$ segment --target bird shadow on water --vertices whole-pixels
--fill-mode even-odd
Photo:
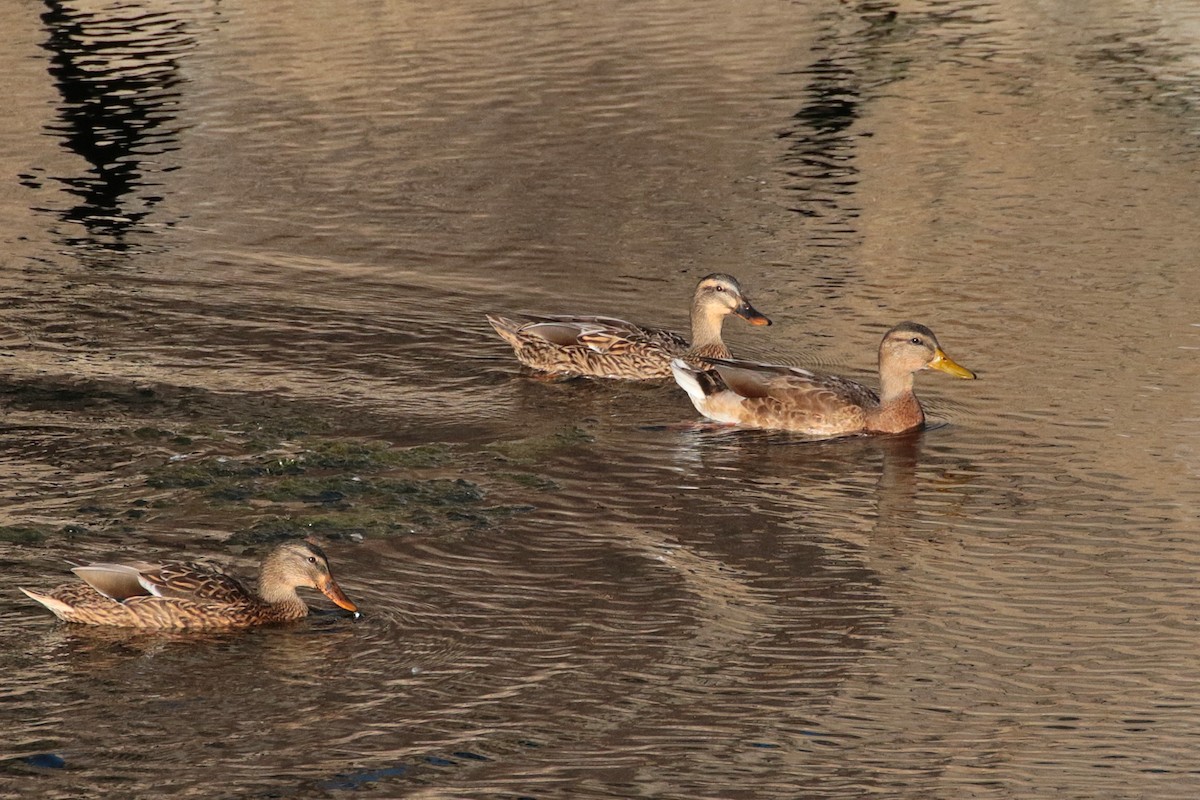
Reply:
[[[76,676],[88,673],[100,673],[157,660],[173,662],[178,668],[211,668],[214,664],[228,659],[243,660],[247,658],[290,661],[299,653],[305,660],[331,656],[352,634],[352,622],[349,617],[331,612],[316,611],[311,617],[298,623],[247,630],[160,631],[108,626],[57,624],[39,636],[35,635],[27,654],[55,670]]]
[[[964,482],[969,483],[975,471],[969,459],[943,443],[953,430],[943,425],[898,435],[805,439],[786,433],[735,429],[690,431],[680,437],[675,466],[684,484],[703,493],[696,502],[707,507],[710,496],[719,507],[736,495],[753,503],[758,512],[777,526],[801,529],[818,538],[848,538],[864,548],[888,547],[887,542],[907,537],[938,523]]]
[[[881,464],[890,480],[901,475],[912,475],[920,461],[928,429],[893,435],[808,438],[784,432],[753,430],[703,423],[689,423],[683,430],[679,451],[681,461],[713,470],[728,471],[744,479],[784,477],[797,482],[818,481],[834,479]]]

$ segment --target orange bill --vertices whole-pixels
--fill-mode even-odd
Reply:
[[[346,596],[332,578],[328,577],[318,588],[323,594],[340,607],[348,611],[357,612],[357,606],[350,600]]]
[[[772,324],[771,320],[759,312],[748,302],[744,301],[734,309],[733,313],[755,326],[768,326]]]

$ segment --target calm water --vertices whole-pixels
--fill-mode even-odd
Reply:
[[[0,558],[9,588],[0,593],[0,794],[26,796],[709,798],[1195,797],[1200,790],[1200,359],[1200,10],[1186,0],[1033,2],[636,0],[616,7],[574,2],[8,2],[0,4],[0,239]],[[717,269],[737,274],[774,328],[726,327],[734,351],[869,379],[881,331],[910,317],[934,327],[950,355],[982,376],[975,384],[924,373],[917,383],[934,425],[916,436],[811,443],[790,435],[695,429],[692,405],[676,387],[531,380],[482,319],[487,310],[605,313],[682,328],[694,280]],[[62,627],[15,590],[65,580],[68,558],[208,556],[248,575],[274,531],[315,532],[363,620],[321,614],[296,626],[233,635],[163,636]]]

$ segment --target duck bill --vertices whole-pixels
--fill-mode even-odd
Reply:
[[[935,356],[928,366],[933,369],[937,370],[962,379],[976,379],[976,374],[956,363],[939,348],[935,352]]]
[[[772,323],[770,319],[760,313],[746,301],[744,301],[734,309],[733,313],[755,326],[770,326]]]
[[[346,596],[334,580],[330,577],[321,584],[318,588],[323,594],[338,606],[348,611],[357,612],[357,606],[350,600]]]

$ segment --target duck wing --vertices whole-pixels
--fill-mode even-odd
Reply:
[[[539,337],[561,347],[582,346],[597,352],[613,353],[636,347],[654,346],[681,352],[687,348],[687,340],[678,334],[664,329],[644,327],[621,319],[598,316],[546,316],[529,318],[530,322],[521,327],[521,332]]]
[[[233,605],[254,601],[255,597],[243,584],[214,565],[195,562],[170,562],[160,565],[156,571],[141,574],[143,582],[157,596],[212,602]]]
[[[137,597],[158,597],[200,600],[231,604],[244,603],[254,598],[240,582],[210,565],[191,562],[171,562],[158,565],[97,563],[75,567],[72,571],[96,591],[119,603]]]
[[[825,402],[866,406],[878,404],[878,396],[873,390],[852,380],[813,372],[799,367],[767,364],[736,359],[706,358],[701,359],[717,372],[730,390],[746,398],[785,397],[791,402],[801,402],[803,397],[826,398]]]
[[[132,597],[151,596],[152,592],[141,580],[143,567],[127,564],[93,563],[74,567],[71,571],[84,581],[93,589],[111,600],[122,602]]]
[[[642,327],[619,319],[606,317],[528,317],[521,321],[489,314],[488,320],[499,335],[511,345],[519,361],[530,368],[558,375],[637,380],[646,380],[670,377],[669,361],[673,356],[682,355],[688,350],[687,342],[682,336],[666,330]]]
[[[869,411],[879,406],[879,400],[875,392],[863,385],[840,377],[820,374],[796,367],[763,364],[730,359],[716,359],[704,358],[704,362],[711,366],[727,389],[740,399],[734,407],[735,421],[757,427],[794,430],[819,435],[831,435],[852,432],[864,429]]]

